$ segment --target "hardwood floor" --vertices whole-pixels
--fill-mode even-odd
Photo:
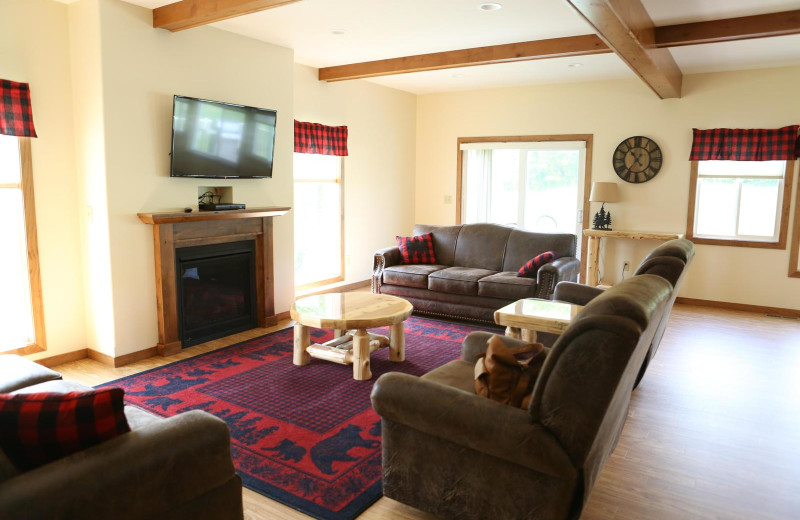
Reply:
[[[695,519],[790,519],[800,517],[800,321],[749,313],[676,304],[662,344],[639,388],[633,394],[630,412],[619,445],[607,461],[581,518],[586,520]],[[283,322],[276,327],[251,331],[187,349],[169,358],[152,358],[116,369],[86,358],[54,367],[67,378],[94,385],[205,352],[288,326],[290,322]],[[246,489],[243,493],[246,519],[277,519],[306,520],[307,516]],[[391,518],[429,520],[434,517],[384,497],[358,518],[368,520]]]

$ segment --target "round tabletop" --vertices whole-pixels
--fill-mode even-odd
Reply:
[[[406,300],[393,296],[360,292],[349,292],[347,293],[328,293],[300,298],[293,303],[290,309],[291,318],[303,325],[317,328],[346,330],[353,329],[361,329],[392,325],[402,322],[410,316],[414,307]]]

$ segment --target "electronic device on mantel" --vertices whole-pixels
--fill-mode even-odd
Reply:
[[[200,211],[218,211],[233,210],[246,209],[246,205],[238,203],[222,203],[218,201],[219,196],[210,191],[207,191],[198,198],[198,206]],[[217,197],[217,202],[213,201]]]

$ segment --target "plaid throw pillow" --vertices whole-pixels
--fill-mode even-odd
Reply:
[[[130,430],[123,411],[123,390],[118,387],[85,392],[13,394],[0,394],[0,447],[19,471],[26,471],[108,440]]]
[[[403,259],[403,263],[408,264],[437,264],[433,247],[431,232],[426,234],[410,237],[396,237],[399,248]]]
[[[517,276],[520,277],[525,277],[532,278],[536,277],[537,272],[540,267],[556,259],[558,255],[553,250],[539,254],[524,264],[518,271]]]

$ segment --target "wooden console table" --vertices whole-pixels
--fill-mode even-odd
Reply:
[[[274,291],[272,217],[286,214],[291,207],[267,207],[241,210],[221,211],[139,213],[138,217],[142,222],[153,225],[157,306],[158,316],[158,352],[165,356],[180,352],[182,344],[179,334],[175,252],[176,248],[251,240],[255,241],[255,259],[258,326],[263,327],[276,324],[277,320],[274,314]]]
[[[599,258],[600,240],[603,238],[609,238],[643,240],[658,240],[662,241],[683,238],[685,234],[679,233],[635,231],[604,230],[584,229],[583,234],[588,237],[587,268],[586,284],[592,286],[597,286],[599,281]]]

